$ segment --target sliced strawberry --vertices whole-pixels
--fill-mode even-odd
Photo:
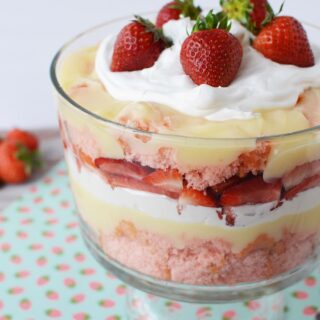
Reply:
[[[254,204],[265,203],[273,201],[279,201],[281,194],[281,181],[277,181],[272,183],[266,183],[261,176],[258,176],[244,181],[228,189],[223,192],[220,200],[222,206],[230,207],[231,206],[238,206],[246,204]]]
[[[296,167],[295,169],[288,173],[283,176],[282,180],[285,190],[289,190],[295,186],[299,185],[301,183],[308,178],[314,176],[318,174],[320,174],[320,160],[317,160],[312,162],[306,163]]]
[[[293,188],[287,192],[286,193],[284,198],[287,200],[291,200],[292,199],[299,193],[309,189],[313,188],[317,186],[320,186],[320,174],[313,176],[306,179],[298,185]]]
[[[243,179],[238,176],[233,176],[225,181],[215,185],[211,187],[211,190],[215,192],[216,193],[220,194],[221,193],[225,190],[243,181]]]
[[[103,172],[109,174],[119,175],[132,178],[134,179],[141,180],[148,175],[154,170],[149,167],[147,167],[121,159],[99,158],[95,159],[95,165]]]
[[[137,180],[133,178],[108,173],[104,172],[103,174],[108,184],[109,184],[113,187],[129,188],[130,189],[149,192],[158,194],[165,195],[171,198],[176,199],[179,197],[179,193],[171,192],[167,190],[153,186],[149,184],[145,183],[141,180]]]
[[[178,170],[173,169],[171,170],[164,171],[162,170],[158,170],[145,177],[143,180],[146,183],[162,189],[166,190],[170,192],[180,193],[182,190],[183,186],[183,182],[182,177]]]
[[[215,200],[208,195],[203,191],[199,191],[191,188],[184,188],[179,198],[179,206],[191,205],[196,206],[213,207],[217,207]]]

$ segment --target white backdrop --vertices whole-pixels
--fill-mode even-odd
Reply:
[[[51,86],[49,78],[49,65],[54,54],[61,45],[71,37],[89,27],[113,18],[145,11],[155,10],[165,4],[168,0],[74,0],[29,0],[25,1],[19,0],[12,0],[6,1],[2,0],[0,11],[0,130],[16,126],[32,129],[36,128],[53,127],[57,125],[55,107],[51,92]],[[284,13],[289,14],[314,23],[320,22],[319,16],[320,0],[287,0]],[[205,7],[217,5],[218,0],[200,0],[196,2]],[[282,0],[270,0],[275,9],[280,6]]]

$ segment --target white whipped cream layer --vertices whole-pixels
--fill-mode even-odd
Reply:
[[[222,121],[232,119],[246,119],[254,117],[256,110],[264,109],[285,108],[294,106],[300,94],[307,88],[320,86],[320,47],[313,46],[316,64],[309,68],[301,68],[290,65],[282,65],[269,60],[250,46],[248,31],[234,21],[231,31],[242,43],[244,56],[240,70],[236,78],[229,87],[221,87],[215,88],[208,85],[197,85],[184,73],[180,60],[181,45],[191,32],[194,22],[187,18],[183,19],[170,21],[164,25],[164,34],[173,40],[174,46],[163,51],[156,63],[152,67],[140,71],[128,72],[112,72],[110,68],[116,36],[112,35],[105,38],[100,45],[96,58],[96,73],[107,90],[115,99],[126,101],[145,102],[151,102],[166,105],[178,111],[187,115],[203,117],[209,120]]]
[[[230,226],[226,225],[225,216],[221,219],[219,217],[219,209],[189,205],[179,210],[177,208],[178,201],[165,196],[146,192],[117,187],[113,188],[106,183],[97,173],[83,166],[80,172],[72,154],[68,150],[66,157],[71,178],[90,194],[107,204],[111,204],[132,209],[157,219],[172,221],[179,223],[194,224],[203,224],[211,226],[218,226],[224,228],[242,228],[257,225],[276,220],[284,216],[301,214],[318,206],[320,201],[316,201],[320,192],[320,186],[301,193],[291,201],[285,201],[281,206],[276,209],[272,210],[276,204],[275,202],[255,205],[247,205],[231,208],[236,217],[234,226]]]

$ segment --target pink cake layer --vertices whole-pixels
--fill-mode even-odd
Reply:
[[[182,249],[175,247],[170,239],[158,234],[147,231],[137,230],[132,223],[123,221],[113,234],[102,234],[99,238],[100,244],[106,254],[128,267],[157,278],[176,282],[201,285],[228,284],[257,281],[267,279],[279,274],[290,270],[304,263],[314,252],[316,246],[317,234],[294,234],[284,231],[282,239],[277,241],[265,235],[260,236],[239,253],[234,253],[230,244],[221,239],[204,240],[200,239],[184,240],[185,245]]]
[[[159,148],[157,152],[150,155],[138,153],[130,147],[129,143],[126,142],[124,136],[117,140],[122,147],[124,154],[124,159],[131,162],[133,161],[139,163],[144,166],[148,166],[155,169],[177,169],[184,177],[187,182],[188,186],[198,190],[203,190],[210,186],[218,184],[236,175],[242,177],[251,172],[254,174],[264,170],[271,147],[268,142],[262,142],[258,143],[255,149],[249,152],[241,154],[236,160],[231,163],[220,166],[200,166],[196,168],[191,168],[176,160],[176,151],[172,148]],[[94,163],[94,159],[101,157],[108,157],[109,155],[98,147],[97,143],[92,135],[85,131],[80,131],[63,122],[62,134],[65,146],[71,146],[76,154],[80,151],[81,155],[89,165]]]

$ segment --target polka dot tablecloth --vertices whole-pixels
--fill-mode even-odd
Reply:
[[[104,270],[90,255],[84,245],[79,232],[75,208],[69,186],[64,163],[60,163],[41,181],[31,187],[27,193],[0,213],[0,320],[16,319],[21,320],[69,319],[80,320],[90,319],[99,320],[117,320],[126,319],[125,307],[127,287],[112,275]],[[313,274],[297,285],[287,290],[286,319],[291,320],[314,319],[317,310],[320,306],[320,270],[316,270]],[[240,308],[222,310],[217,317],[213,306],[202,306],[194,316],[194,319],[217,319],[221,320],[236,319],[249,320],[253,319],[250,313],[260,306],[252,301],[247,303],[243,303]],[[172,315],[185,312],[182,304],[172,301],[164,301],[162,307]]]

